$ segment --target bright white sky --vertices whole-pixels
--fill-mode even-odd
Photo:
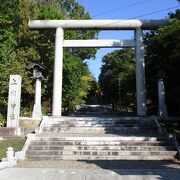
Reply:
[[[177,9],[180,8],[180,2],[179,4],[177,0],[76,0],[79,4],[84,6],[87,12],[89,12],[92,19],[130,19],[136,17],[135,19],[161,19],[167,16],[168,12],[174,12],[176,8]],[[104,55],[114,50],[116,50],[112,48],[103,48],[99,49],[96,55],[96,59],[94,60],[88,60],[87,63],[92,74],[97,80],[100,73],[100,69],[102,65],[102,61],[101,60]],[[133,31],[101,31],[99,34],[99,39],[129,39],[133,37]],[[159,12],[157,12],[162,10],[164,10],[165,11]],[[158,13],[152,13],[156,12]],[[151,13],[153,14],[148,14]]]

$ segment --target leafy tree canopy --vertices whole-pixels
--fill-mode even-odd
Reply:
[[[167,26],[158,29],[158,31],[147,33],[145,41],[147,46],[146,65],[147,90],[148,98],[150,107],[152,110],[154,109],[153,113],[157,112],[157,82],[158,78],[163,78],[165,83],[166,97],[168,109],[170,114],[178,114],[180,106],[180,78],[179,80],[180,74],[180,60],[179,62],[180,56],[180,50],[179,52],[180,46],[180,12],[178,9],[175,14],[170,13],[171,24]]]
[[[52,85],[54,53],[55,30],[47,30],[33,31],[29,30],[28,23],[29,19],[90,19],[89,13],[85,12],[84,7],[80,5],[74,0],[17,0],[9,1],[0,0],[0,38],[1,42],[0,47],[0,83],[1,87],[0,92],[0,104],[7,104],[8,80],[10,74],[18,74],[23,77],[22,94],[22,107],[32,106],[34,98],[34,81],[29,77],[33,76],[26,69],[27,65],[34,61],[44,64],[49,69],[43,83],[42,91],[43,93],[43,101],[47,101],[51,103],[52,93]],[[96,49],[80,49],[78,52],[76,48],[72,48],[70,49],[64,49],[64,64],[63,69],[64,73],[63,82],[63,104],[66,109],[70,108],[71,109],[77,104],[82,103],[89,88],[89,82],[92,78],[87,66],[83,61],[84,60],[95,56]],[[65,39],[92,39],[97,38],[97,31],[69,31],[65,31]]]
[[[124,49],[122,50],[117,50],[110,53],[109,53],[103,57],[103,63],[104,63],[101,69],[101,73],[99,77],[99,81],[102,92],[104,97],[105,103],[110,103],[122,105],[122,106],[127,107],[131,104],[129,103],[134,103],[135,85],[135,64],[134,51],[131,49]]]

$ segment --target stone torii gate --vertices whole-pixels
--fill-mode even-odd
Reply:
[[[56,29],[55,50],[54,72],[53,97],[53,107],[52,116],[61,116],[62,102],[62,78],[63,56],[63,47],[135,47],[136,65],[136,83],[137,105],[137,116],[144,116],[147,114],[146,99],[145,76],[144,48],[143,39],[143,30],[151,30],[156,29],[161,26],[167,25],[169,23],[168,20],[29,20],[29,27],[32,29]],[[84,29],[95,30],[134,30],[135,34],[135,40],[64,40],[64,29],[80,30]]]

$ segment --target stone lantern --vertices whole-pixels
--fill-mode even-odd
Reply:
[[[31,71],[33,74],[33,80],[34,78],[36,82],[35,87],[35,100],[33,108],[32,118],[40,118],[42,117],[41,104],[41,84],[43,77],[43,72],[45,71],[46,67],[36,62],[35,62],[33,63],[32,63],[27,67],[29,71]]]
[[[160,69],[158,73],[158,116],[162,117],[166,117],[168,116],[166,103],[165,96],[165,91],[164,82],[163,80],[166,76],[165,71],[162,69]]]

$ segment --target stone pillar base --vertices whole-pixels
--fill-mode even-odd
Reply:
[[[34,104],[32,116],[32,118],[41,118],[42,116],[41,105],[39,104]]]

